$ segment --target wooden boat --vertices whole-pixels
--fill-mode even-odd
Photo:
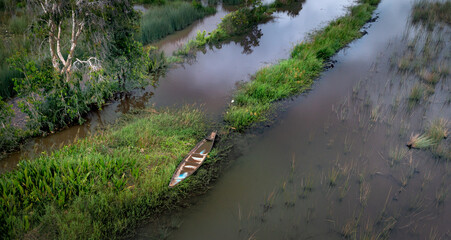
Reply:
[[[213,146],[215,138],[217,133],[214,131],[208,136],[197,144],[188,154],[178,166],[170,181],[169,186],[171,188],[175,186],[183,180],[194,173],[202,164],[211,150]]]

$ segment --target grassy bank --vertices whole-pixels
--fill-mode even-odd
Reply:
[[[141,33],[141,41],[144,45],[158,40],[174,32],[182,29],[193,23],[193,22],[206,16],[207,15],[215,13],[215,8],[209,7],[204,7],[198,2],[194,1],[193,3],[181,2],[170,2],[164,5],[151,7],[142,17],[140,29]]]
[[[364,24],[370,20],[373,12],[377,6],[380,0],[361,0],[357,5],[350,8],[348,14],[331,22],[328,26],[312,35],[309,42],[302,43],[296,46],[293,50],[290,59],[280,61],[278,64],[259,70],[255,75],[253,80],[243,85],[234,95],[234,103],[230,106],[225,114],[225,120],[231,128],[241,131],[258,122],[265,121],[268,113],[269,113],[274,102],[300,93],[310,88],[314,80],[322,70],[325,61],[353,40],[362,36],[360,30]]]
[[[206,185],[212,175],[208,166],[215,161],[217,152],[213,151],[202,168],[193,176],[176,188],[170,189],[167,186],[174,170],[186,153],[201,139],[207,134],[206,120],[200,110],[192,108],[186,108],[179,110],[163,110],[159,112],[149,110],[130,116],[115,128],[75,143],[60,150],[43,156],[33,161],[22,161],[17,169],[0,177],[0,235],[2,239],[29,237],[72,239],[105,239],[116,238],[133,231],[132,226],[142,219],[172,208],[174,203],[193,192],[193,189]]]

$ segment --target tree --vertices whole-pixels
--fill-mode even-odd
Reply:
[[[88,26],[92,29],[101,30],[104,26],[105,21],[102,17],[105,7],[111,2],[106,0],[34,0],[42,11],[40,18],[46,25],[48,36],[49,48],[53,67],[58,73],[66,75],[66,81],[68,81],[70,76],[72,64],[74,60],[75,51],[80,37],[83,32],[86,31]],[[65,58],[62,50],[64,29],[66,27],[70,27],[70,38],[69,49],[66,57]]]

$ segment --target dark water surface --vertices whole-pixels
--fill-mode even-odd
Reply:
[[[334,57],[335,67],[323,73],[311,91],[281,104],[286,107],[273,126],[249,137],[239,157],[233,160],[208,193],[196,199],[196,204],[175,214],[161,229],[153,223],[138,230],[137,239],[163,238],[176,239],[338,239],[342,238],[361,239],[451,239],[451,209],[448,195],[451,176],[451,166],[445,161],[434,158],[430,151],[408,150],[405,145],[412,133],[421,133],[430,120],[440,117],[451,120],[449,75],[437,84],[433,95],[415,107],[409,106],[407,99],[416,79],[408,74],[400,73],[396,70],[397,53],[402,53],[411,40],[405,34],[413,31],[407,23],[413,0],[383,0],[376,11],[378,19],[366,26],[367,35],[349,45]],[[91,113],[88,124],[70,128],[45,138],[35,140],[21,153],[1,163],[3,169],[13,167],[20,157],[29,155],[36,145],[35,152],[48,151],[52,145],[66,144],[94,132],[96,127],[112,123],[122,113],[151,104],[160,107],[188,104],[202,104],[209,115],[218,120],[230,101],[238,81],[249,81],[250,76],[262,67],[288,57],[293,45],[305,39],[308,33],[325,25],[331,20],[345,13],[352,0],[307,0],[299,13],[278,12],[274,21],[260,25],[244,38],[198,54],[192,62],[168,71],[160,80],[156,89],[138,90],[107,106],[101,112]],[[179,43],[193,37],[198,29],[211,29],[227,11],[220,8],[217,14],[197,23],[191,30],[179,33],[179,38],[169,37],[159,46],[166,51],[172,51]],[[450,39],[451,29],[445,29],[444,39]],[[449,66],[450,54],[445,54],[445,67]],[[445,49],[449,50],[450,40],[445,40]],[[393,153],[403,153],[397,158],[392,157]]]
[[[307,33],[326,24],[331,20],[345,13],[345,7],[351,4],[352,0],[324,0],[320,1],[310,1],[303,5],[304,9],[294,18],[286,13],[276,13],[274,21],[257,27],[248,35],[235,42],[223,45],[220,49],[214,48],[203,53],[199,52],[196,59],[174,69],[170,69],[167,74],[159,79],[159,85],[155,88],[150,86],[144,90],[137,90],[121,96],[119,100],[112,101],[100,111],[89,113],[86,124],[71,127],[46,137],[33,139],[22,147],[22,151],[11,154],[0,161],[0,172],[13,169],[21,159],[32,158],[45,151],[50,151],[64,145],[70,144],[75,140],[95,133],[98,128],[114,123],[118,117],[134,108],[142,108],[148,105],[163,106],[170,106],[187,104],[203,104],[209,114],[218,118],[227,105],[238,81],[247,81],[252,74],[265,65],[277,62],[278,59],[287,58],[293,45],[304,39]],[[196,35],[199,29],[213,30],[227,12],[223,7],[218,6],[218,12],[214,15],[198,21],[186,30],[180,31],[156,44],[162,49],[169,52]],[[293,9],[300,10],[302,5],[300,4]]]
[[[407,98],[414,81],[409,82],[409,76],[398,73],[393,66],[394,53],[405,47],[407,39],[403,38],[403,34],[410,29],[407,23],[413,1],[409,0],[383,1],[376,12],[379,18],[367,28],[368,34],[350,45],[333,58],[336,62],[334,68],[322,74],[312,91],[285,103],[289,108],[282,112],[274,126],[251,138],[241,157],[233,161],[207,194],[201,197],[196,205],[178,213],[169,221],[169,227],[158,229],[153,223],[138,232],[138,239],[160,238],[179,239],[339,239],[343,238],[362,239],[450,239],[451,209],[447,195],[451,178],[451,168],[446,161],[435,159],[429,151],[409,150],[405,145],[411,133],[420,133],[430,120],[440,117],[451,120],[451,108],[448,100],[450,92],[449,76],[436,86],[435,94],[422,105],[412,108],[408,107]],[[299,29],[323,15],[322,11],[329,12],[343,9],[340,4],[350,4],[345,1],[333,1],[338,6],[332,6],[330,1],[306,1],[299,16],[292,18],[283,15],[273,23],[260,26],[264,34],[253,54],[241,56],[247,60],[237,62],[235,69],[223,69],[223,74],[212,76],[211,87],[232,88],[229,77],[246,79],[241,68],[250,68],[252,73],[258,67],[254,62],[275,61],[265,55],[270,49],[277,48],[274,58],[286,58],[289,48],[277,47],[266,42],[276,37],[283,43],[303,36],[286,33],[284,27],[294,25]],[[218,54],[226,60],[211,65],[221,68],[236,50],[232,44],[199,57],[197,62],[202,63],[209,55]],[[194,101],[181,90],[186,88],[181,81],[181,72],[173,72],[180,77],[173,79],[169,73],[170,84],[180,85],[180,101]],[[209,111],[219,113],[223,104],[206,103]],[[164,90],[155,95],[155,99],[161,99],[170,94]],[[198,65],[193,65],[197,70],[191,73],[196,75],[207,70]],[[205,83],[200,81],[192,88],[199,89],[199,96],[205,94],[200,90]],[[221,101],[228,96],[225,91],[214,93]],[[393,161],[392,152],[402,152],[403,156]]]

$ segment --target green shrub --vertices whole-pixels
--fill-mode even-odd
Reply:
[[[15,147],[20,140],[21,140],[20,131],[13,126],[12,123],[12,119],[14,116],[14,112],[11,105],[6,103],[2,100],[2,97],[0,97],[0,149],[9,150],[10,150]]]

